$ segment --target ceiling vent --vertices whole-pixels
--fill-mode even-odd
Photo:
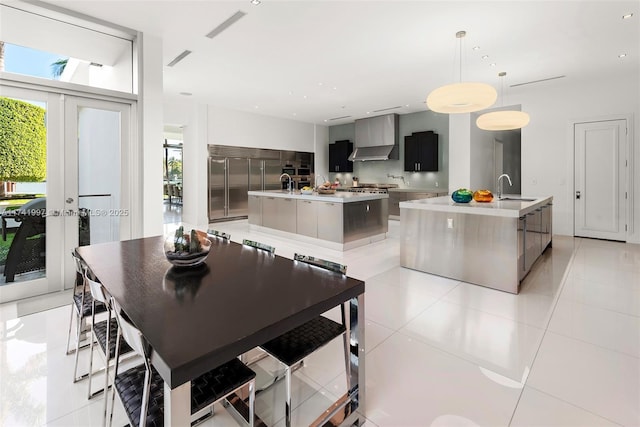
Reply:
[[[351,115],[346,115],[348,116],[344,116],[327,119],[330,121],[332,121],[344,119],[352,117]]]
[[[374,110],[373,112],[375,113],[388,111],[403,108],[400,106],[394,106],[396,107],[391,107],[382,109]]]
[[[558,75],[560,76],[556,76],[537,80],[521,83],[510,85],[510,87],[514,87],[532,84],[549,81],[552,80],[564,78],[567,76],[565,75]]]
[[[207,34],[206,33],[206,37],[212,39],[227,29],[236,22],[248,13],[239,10],[215,28]]]
[[[186,50],[181,53],[169,63],[167,65],[168,67],[172,67],[176,65],[177,63],[181,61],[187,56],[193,52],[189,50]]]

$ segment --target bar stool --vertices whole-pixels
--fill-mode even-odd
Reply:
[[[132,426],[162,425],[164,420],[164,382],[150,362],[151,349],[141,333],[130,321],[122,311],[117,302],[112,298],[112,305],[121,335],[118,333],[116,341],[116,360],[110,418],[111,425],[116,392],[118,394]],[[214,404],[248,385],[249,391],[249,410],[247,426],[254,427],[255,387],[255,373],[238,359],[234,359],[214,369],[191,381],[191,409],[192,417],[196,417],[207,408],[213,408]],[[138,355],[142,356],[144,363],[119,373],[121,336],[133,349]]]
[[[88,347],[89,343],[80,346],[80,336],[89,332],[91,328],[86,322],[87,318],[91,317],[92,313],[98,314],[106,311],[106,306],[102,303],[97,303],[94,311],[93,304],[93,298],[90,291],[87,288],[87,284],[85,279],[87,268],[83,260],[73,250],[71,253],[76,269],[76,276],[72,299],[66,354],[68,355],[75,352],[74,373],[73,379],[75,383],[88,375],[77,377],[78,356],[79,350]],[[75,349],[69,350],[72,326],[75,317],[76,331]]]
[[[341,304],[341,324],[323,316],[319,316],[275,338],[260,346],[266,352],[285,366],[285,386],[286,390],[285,405],[285,421],[287,427],[291,427],[291,368],[313,353],[341,335],[344,335],[345,355],[349,348],[349,344],[345,324],[345,305]],[[295,253],[294,260],[302,262],[340,274],[345,275],[347,266],[322,259]]]

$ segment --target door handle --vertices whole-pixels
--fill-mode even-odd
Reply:
[[[70,197],[68,198],[64,201],[68,204],[70,204],[74,202],[74,199]]]
[[[581,197],[581,193],[580,191],[576,191],[576,199],[580,199]]]

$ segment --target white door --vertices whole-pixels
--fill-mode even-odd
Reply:
[[[65,163],[70,166],[65,168],[64,176],[65,222],[65,284],[67,288],[73,285],[73,263],[69,254],[75,248],[79,246],[129,239],[131,235],[131,157],[131,120],[132,108],[131,104],[77,97],[65,97]]]
[[[17,156],[9,163],[22,165],[8,176],[4,167],[2,176],[5,181],[13,181],[8,194],[0,197],[0,227],[5,226],[0,238],[0,303],[17,300],[71,288],[74,284],[75,268],[69,253],[79,245],[126,239],[131,237],[130,201],[132,184],[131,159],[136,158],[132,148],[132,122],[136,109],[133,102],[115,102],[65,95],[44,90],[18,88],[2,85],[0,89],[0,107],[3,113],[13,113],[8,123],[15,124],[33,117],[36,122],[27,133],[12,132],[21,137],[16,141],[8,140],[5,128],[0,139],[0,151],[5,156]],[[43,139],[45,143],[43,179],[25,159],[24,152],[32,152],[35,148],[15,144]],[[80,218],[79,213],[88,214]]]
[[[0,225],[2,229],[0,240],[0,303],[26,298],[62,289],[61,244],[63,240],[62,218],[48,213],[61,208],[61,187],[60,172],[63,159],[60,135],[61,129],[61,109],[58,95],[42,91],[0,86],[0,106],[4,129],[0,138],[0,151],[3,157],[2,161],[5,166],[0,174],[0,179],[11,183],[7,193],[0,197]],[[41,154],[39,160],[32,157],[37,151]],[[41,144],[44,140],[44,153]]]
[[[575,169],[574,190],[574,211],[575,217],[574,236],[626,241],[626,207],[627,185],[626,150],[626,119],[575,124],[574,130]]]

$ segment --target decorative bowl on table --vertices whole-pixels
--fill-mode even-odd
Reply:
[[[472,199],[473,195],[471,191],[465,188],[460,188],[452,193],[451,197],[454,202],[459,203],[469,203]]]
[[[488,190],[478,190],[473,193],[473,198],[476,202],[487,203],[492,201],[493,199],[493,194]]]
[[[164,243],[164,250],[167,260],[176,267],[191,267],[199,265],[204,262],[209,253],[211,246],[211,242],[208,238],[206,232],[194,229],[186,229],[182,225],[174,232],[170,232],[167,236]]]

